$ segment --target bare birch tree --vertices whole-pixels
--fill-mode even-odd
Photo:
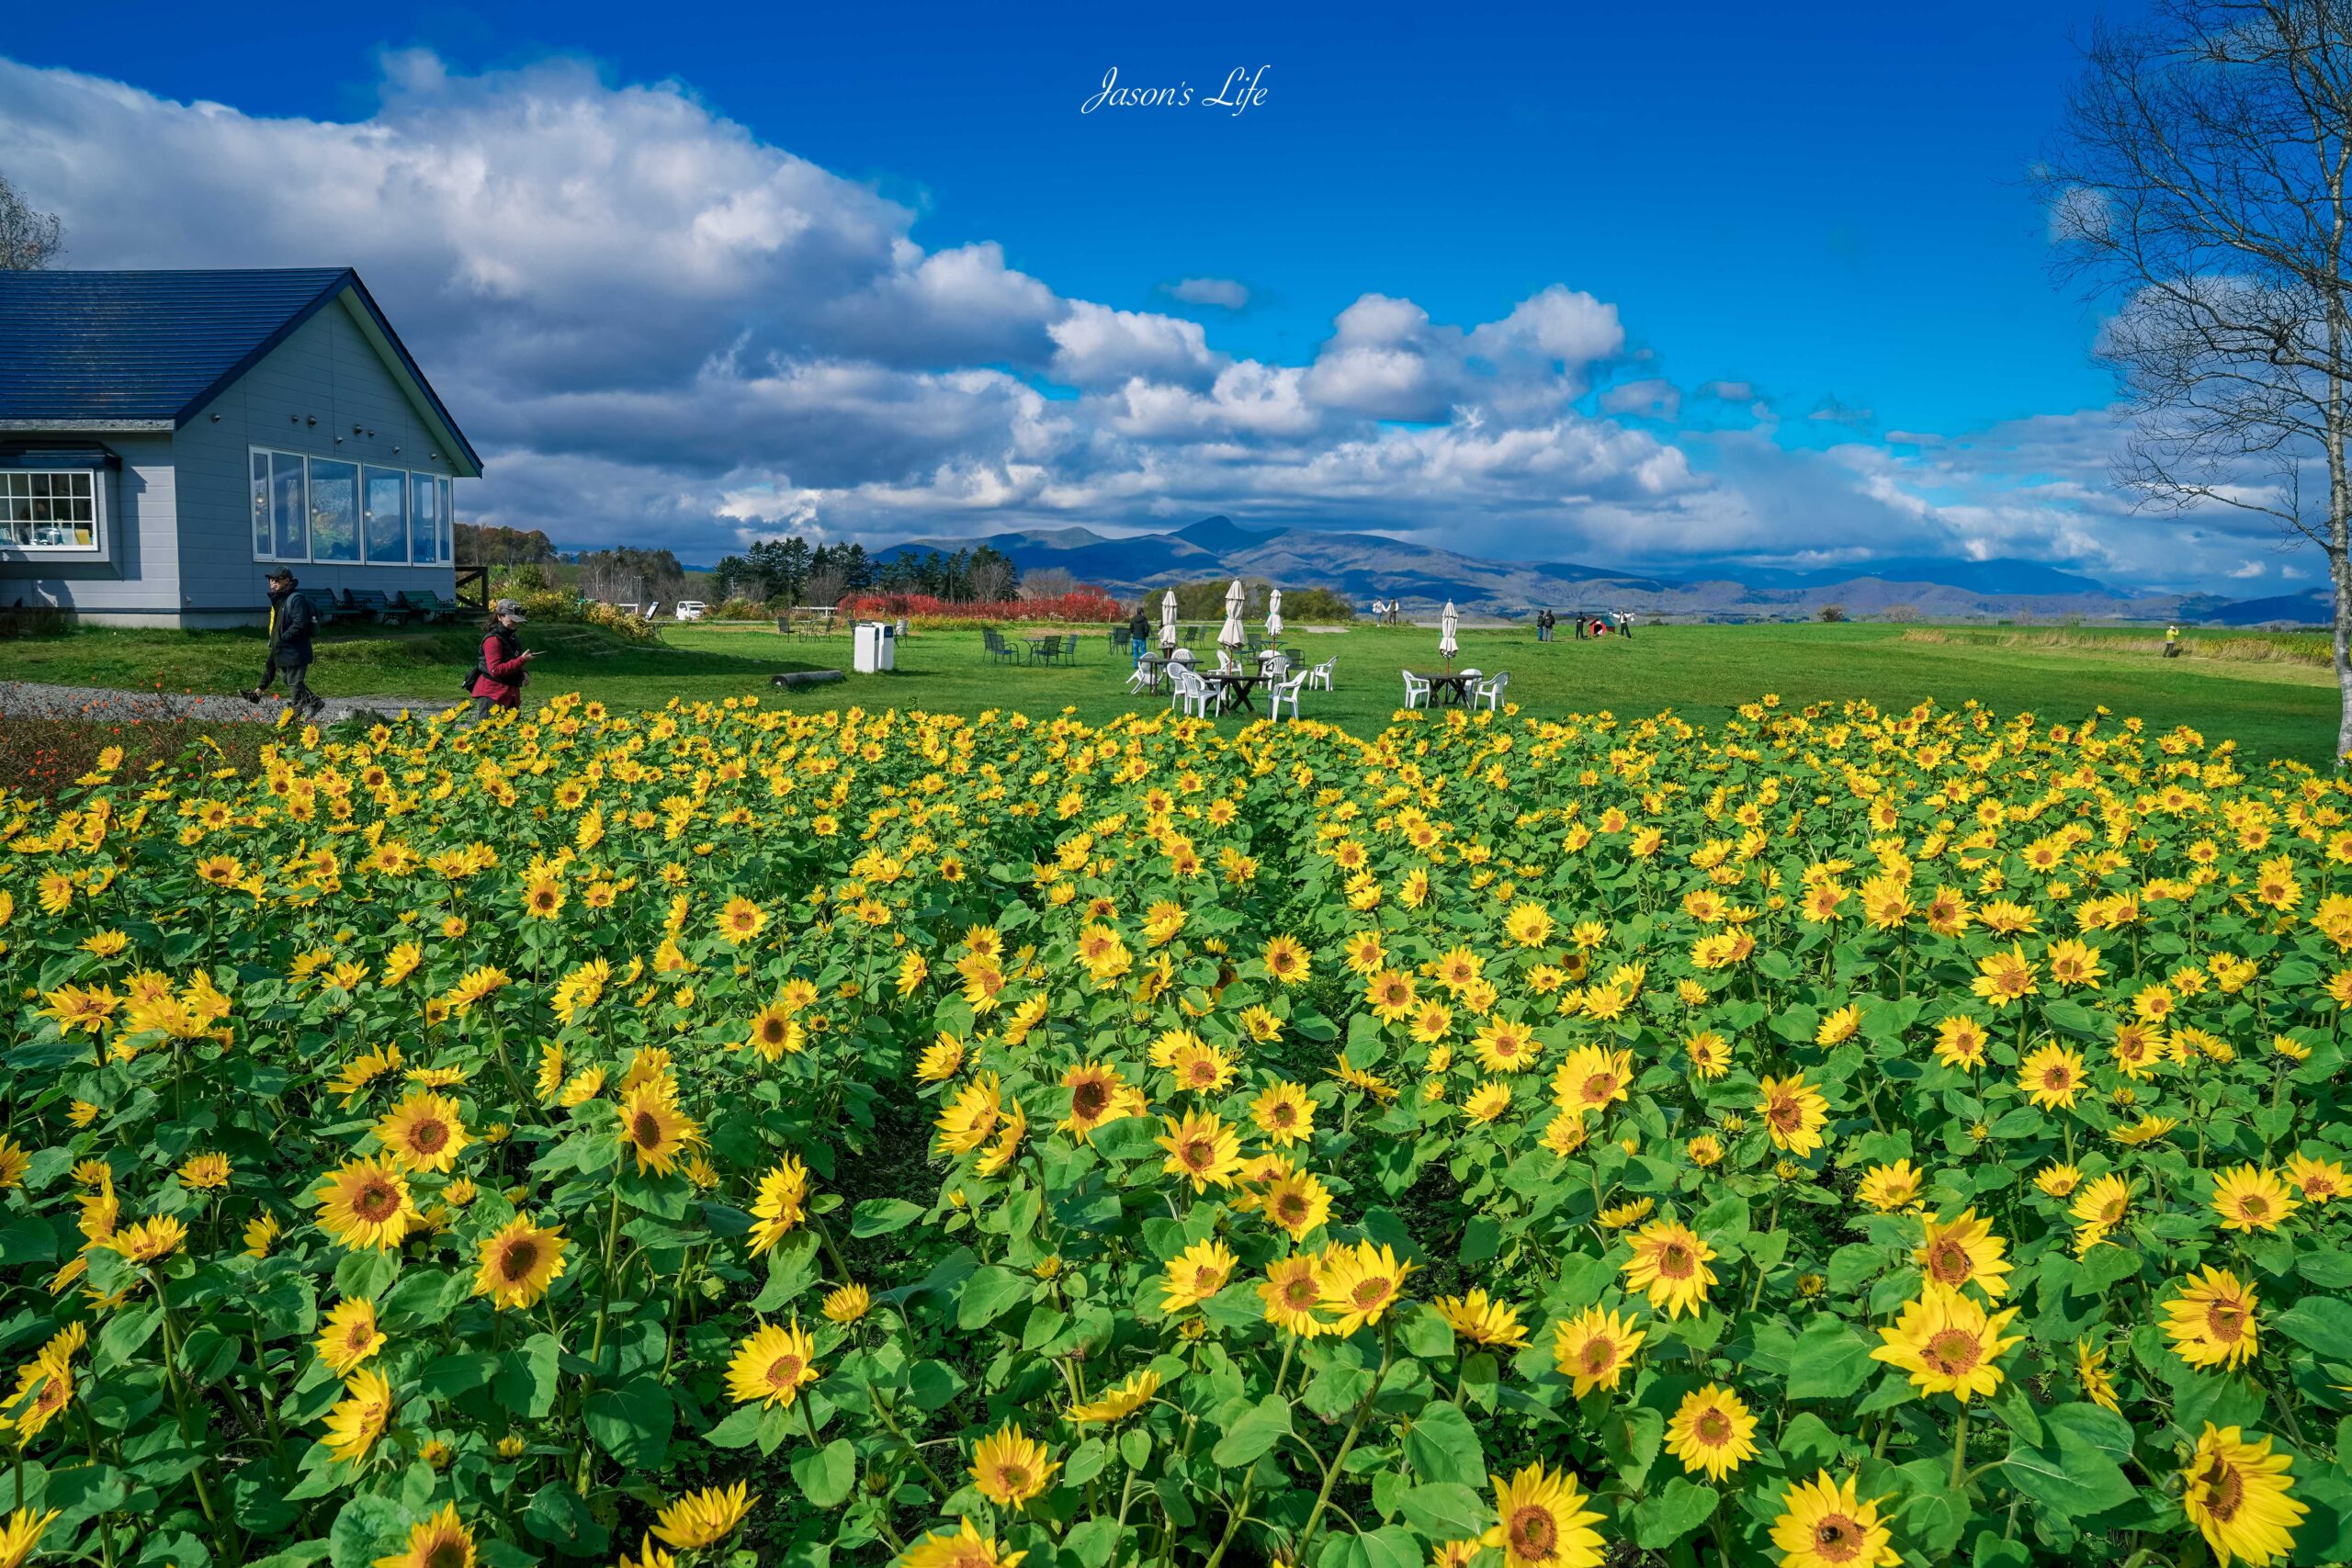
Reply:
[[[62,249],[62,224],[57,216],[38,211],[26,202],[5,176],[0,176],[0,270],[38,270],[43,268]]]
[[[2096,352],[2114,370],[2133,429],[2117,477],[2154,511],[2223,505],[2261,515],[2324,549],[2333,586],[2335,664],[2342,702],[2337,756],[2352,751],[2352,314],[2347,314],[2347,220],[2352,220],[2352,0],[2157,0],[2142,21],[2096,29],[2085,49],[2085,71],[2035,179],[2050,212],[2059,273],[2113,312]]]

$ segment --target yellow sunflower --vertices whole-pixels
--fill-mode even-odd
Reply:
[[[616,1138],[623,1149],[635,1152],[637,1172],[666,1177],[672,1172],[684,1152],[703,1143],[700,1126],[677,1108],[673,1088],[664,1079],[649,1079],[631,1089],[616,1111]]]
[[[811,1337],[801,1328],[796,1314],[789,1327],[773,1324],[763,1325],[737,1347],[727,1371],[728,1393],[739,1404],[757,1403],[765,1407],[789,1407],[797,1398],[800,1388],[820,1376],[813,1363],[815,1349]]]
[[[1119,1421],[1143,1408],[1156,1394],[1162,1380],[1156,1371],[1146,1370],[1132,1374],[1121,1383],[1101,1393],[1095,1399],[1072,1405],[1067,1414],[1074,1424],[1081,1425]]]
[[[1187,1111],[1182,1119],[1162,1118],[1166,1133],[1155,1142],[1170,1155],[1161,1167],[1165,1173],[1190,1181],[1196,1195],[1210,1186],[1230,1187],[1240,1167],[1238,1135],[1215,1112]]]
[[[2007,1242],[1993,1233],[1991,1220],[1979,1218],[1972,1207],[1956,1219],[1926,1221],[1923,1243],[1913,1252],[1913,1261],[1922,1269],[1928,1284],[1955,1290],[1972,1281],[1990,1297],[1996,1300],[2007,1292],[2007,1276],[2013,1266],[2003,1258]]]
[[[377,1123],[374,1134],[396,1162],[413,1173],[439,1173],[448,1171],[469,1141],[454,1099],[421,1089],[409,1094]]]
[[[1020,1511],[1046,1490],[1059,1464],[1051,1459],[1044,1446],[1028,1438],[1017,1424],[1010,1423],[976,1443],[970,1472],[982,1495],[993,1503]]]
[[[2032,1103],[2045,1110],[2072,1108],[2086,1080],[2086,1065],[2080,1054],[2053,1042],[2045,1043],[2027,1055],[2019,1066],[2018,1086]]]
[[[471,1532],[461,1523],[455,1504],[445,1504],[439,1511],[411,1527],[406,1550],[394,1555],[374,1560],[373,1568],[474,1568],[477,1551]]]
[[[1281,1330],[1309,1339],[1329,1332],[1330,1327],[1317,1314],[1321,1300],[1320,1272],[1312,1254],[1295,1253],[1268,1264],[1266,1280],[1257,1287],[1267,1321]]]
[[[1908,1373],[1911,1383],[1924,1393],[1951,1393],[1964,1405],[1975,1395],[1991,1395],[2003,1379],[1996,1359],[2022,1337],[2002,1337],[2002,1332],[2018,1314],[2016,1307],[1989,1316],[1974,1300],[1951,1289],[1930,1285],[1920,1297],[1905,1304],[1894,1325],[1878,1330],[1883,1344],[1871,1352],[1871,1358]]]
[[[1677,1319],[1686,1312],[1697,1313],[1706,1305],[1708,1289],[1717,1279],[1707,1264],[1717,1256],[1714,1250],[1679,1221],[1661,1219],[1651,1222],[1633,1235],[1633,1255],[1623,1267],[1628,1292],[1645,1292],[1653,1308]]]
[[[1712,1383],[1686,1393],[1666,1430],[1667,1450],[1679,1460],[1690,1473],[1704,1472],[1718,1483],[1758,1451],[1753,1439],[1758,1421],[1735,1392]]]
[[[1593,1305],[1573,1319],[1564,1319],[1555,1325],[1554,1360],[1561,1374],[1572,1380],[1574,1395],[1580,1398],[1598,1387],[1616,1389],[1634,1355],[1646,1337],[1644,1331],[1614,1312]]]
[[[1516,1348],[1527,1343],[1528,1331],[1521,1322],[1517,1309],[1509,1303],[1491,1299],[1484,1289],[1474,1289],[1463,1295],[1438,1298],[1430,1303],[1456,1335],[1483,1346],[1498,1346]]]
[[[329,1314],[314,1343],[322,1359],[337,1376],[345,1375],[380,1349],[388,1341],[379,1327],[373,1304],[364,1298],[339,1303]]]
[[[2273,1230],[2301,1205],[2277,1173],[2246,1164],[2218,1175],[2211,1208],[2220,1216],[2222,1230],[2250,1232]]]
[[[1589,1501],[1569,1472],[1554,1472],[1539,1461],[1524,1467],[1507,1482],[1499,1475],[1491,1475],[1498,1522],[1482,1537],[1482,1545],[1502,1550],[1505,1568],[1598,1568],[1606,1554],[1601,1536],[1592,1528],[1603,1516],[1584,1506]]]
[[[2183,1360],[2192,1367],[2233,1369],[2256,1354],[2258,1348],[2257,1299],[2254,1289],[2227,1269],[2207,1268],[2185,1280],[2181,1291],[2163,1305],[2165,1331]]]
[[[416,1219],[404,1173],[392,1162],[370,1157],[353,1160],[333,1172],[316,1192],[321,1201],[317,1224],[346,1247],[387,1249],[399,1246]]]
[[[738,1528],[759,1499],[748,1495],[747,1483],[739,1483],[729,1487],[710,1487],[690,1494],[659,1511],[654,1531],[665,1543],[679,1551],[690,1551],[715,1544]]]
[[[1343,1337],[1364,1325],[1378,1323],[1385,1311],[1399,1299],[1403,1280],[1417,1265],[1397,1260],[1391,1247],[1366,1241],[1352,1246],[1340,1245],[1326,1251],[1320,1269],[1321,1307],[1340,1320],[1328,1331]]]
[[[390,1382],[372,1370],[362,1369],[345,1382],[345,1396],[330,1410],[326,1418],[327,1431],[322,1441],[342,1462],[356,1464],[365,1459],[390,1420],[393,1401]]]
[[[1238,1258],[1220,1241],[1210,1237],[1194,1245],[1166,1264],[1161,1312],[1172,1315],[1195,1308],[1225,1287],[1238,1265]]]
[[[1757,1111],[1762,1116],[1773,1145],[1801,1159],[1823,1145],[1821,1131],[1827,1122],[1827,1100],[1799,1074],[1781,1078],[1767,1077],[1762,1080]]]
[[[2291,1495],[2289,1454],[2272,1452],[2271,1439],[2266,1436],[2249,1443],[2237,1427],[2218,1429],[2209,1421],[2185,1470],[2184,1512],[2200,1531],[2223,1568],[2237,1559],[2258,1566],[2288,1555],[2294,1548],[2294,1530],[2309,1509]]]
[[[479,1268],[472,1294],[491,1296],[495,1310],[527,1309],[544,1297],[554,1280],[565,1273],[567,1243],[559,1227],[538,1228],[528,1216],[519,1214],[479,1244]]]
[[[1771,1538],[1781,1555],[1782,1568],[1895,1568],[1902,1556],[1893,1546],[1891,1526],[1880,1517],[1876,1503],[1858,1500],[1856,1478],[1849,1476],[1841,1484],[1822,1470],[1812,1483],[1792,1483],[1786,1495],[1781,1513],[1772,1526]]]

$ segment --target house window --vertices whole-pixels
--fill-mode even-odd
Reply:
[[[440,560],[438,511],[440,488],[430,476],[417,476],[413,490],[412,536],[413,542],[413,560],[420,564],[434,564]]]
[[[88,551],[97,549],[100,540],[99,486],[96,473],[90,470],[0,470],[0,544],[29,551]]]
[[[324,563],[356,563],[360,559],[358,466],[345,461],[311,458],[309,465],[309,498],[311,559]]]
[[[440,565],[453,559],[451,480],[444,477],[254,447],[249,454],[254,559],[266,561],[379,565]]]
[[[366,560],[370,564],[408,564],[410,558],[407,509],[408,475],[402,470],[367,468],[363,490],[363,539]]]

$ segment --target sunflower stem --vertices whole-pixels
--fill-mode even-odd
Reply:
[[[1950,1490],[1959,1492],[1966,1477],[1965,1462],[1968,1431],[1969,1409],[1967,1404],[1962,1403],[1954,1427],[1953,1447],[1950,1476]]]
[[[1293,1562],[1303,1562],[1319,1520],[1329,1505],[1331,1491],[1361,1432],[1364,1419],[1379,1393],[1393,1361],[1393,1321],[1385,1315],[1382,1324],[1383,1359],[1369,1390],[1357,1406],[1337,1454],[1327,1472],[1324,1483],[1299,1536],[1296,1550],[1290,1555]]]

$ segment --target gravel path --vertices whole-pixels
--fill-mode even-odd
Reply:
[[[285,705],[273,694],[254,705],[233,694],[195,694],[74,686],[0,680],[0,721],[12,717],[82,718],[126,721],[277,722]],[[435,699],[387,696],[324,697],[318,721],[329,723],[354,716],[393,716],[404,708],[422,717],[465,701],[462,697]]]

